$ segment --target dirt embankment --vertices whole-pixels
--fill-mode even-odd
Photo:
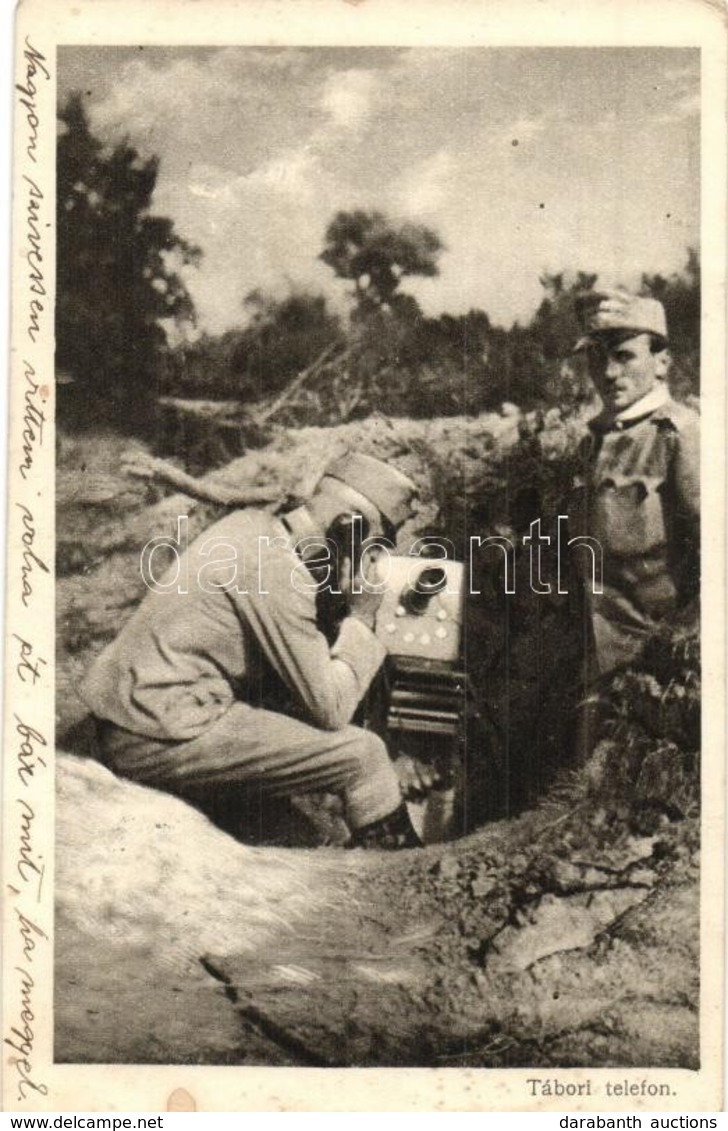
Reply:
[[[119,780],[92,761],[59,754],[56,1058],[63,1061],[323,1065],[697,1065],[697,868],[694,824],[671,822],[647,836],[633,834],[625,824],[606,844],[605,813],[575,814],[572,797],[550,802],[514,821],[491,825],[464,840],[395,856],[333,849],[291,850],[242,846],[178,799]]]

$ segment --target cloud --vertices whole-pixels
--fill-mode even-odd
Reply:
[[[687,91],[674,100],[668,103],[665,112],[657,117],[657,122],[664,123],[678,122],[695,117],[699,117],[701,110],[701,96],[699,91]]]
[[[546,128],[547,123],[544,118],[524,117],[520,117],[501,132],[502,136],[507,140],[520,142],[529,141],[541,134]]]
[[[455,170],[455,161],[451,153],[441,150],[417,164],[414,168],[407,170],[394,187],[392,194],[395,209],[405,215],[417,218],[435,213],[444,204],[452,192]]]
[[[312,196],[318,188],[319,156],[307,146],[289,150],[242,176],[230,169],[212,165],[198,164],[191,166],[187,183],[187,190],[189,194],[219,209],[230,209],[239,207],[247,196],[274,193],[280,196],[291,196],[301,203]]]
[[[108,142],[126,136],[143,153],[161,157],[153,209],[173,220],[178,233],[203,249],[201,268],[188,277],[203,327],[216,332],[243,321],[242,297],[257,286],[272,288],[286,278],[335,298],[342,288],[318,258],[327,224],[338,209],[374,208],[433,227],[448,247],[438,279],[408,282],[429,314],[480,306],[498,320],[525,319],[538,303],[540,268],[618,267],[628,260],[669,273],[697,234],[697,67],[680,52],[646,52],[614,51],[416,48],[411,50],[222,48],[132,50],[75,48],[74,87],[93,65],[105,82],[87,80],[97,92],[89,102],[93,130]]]
[[[131,58],[119,67],[119,77],[105,98],[92,104],[92,125],[105,139],[114,141],[126,135],[145,153],[160,153],[165,166],[176,167],[197,160],[209,164],[211,154],[224,155],[227,164],[237,166],[239,172],[249,172],[288,148],[301,145],[302,135],[322,126],[328,116],[319,105],[322,85],[321,71],[315,67],[309,53],[302,51],[275,51],[224,48],[180,57],[169,51],[160,59]]]
[[[173,61],[163,70],[149,65],[145,59],[127,61],[120,70],[119,77],[106,98],[91,105],[91,119],[94,129],[111,142],[129,134],[133,142],[139,149],[155,152],[179,131],[179,125],[199,115],[200,90],[204,85],[205,71],[201,63],[185,58]],[[226,93],[224,87],[220,93],[224,99]]]
[[[306,197],[310,197],[316,192],[316,181],[319,159],[308,145],[289,151],[260,167],[244,181],[248,187],[261,188],[294,197],[300,202]]]
[[[700,70],[699,61],[699,52],[696,48],[692,53],[694,57],[693,61],[665,67],[663,71],[663,79],[666,84],[674,85],[677,84],[694,84],[699,81]]]
[[[223,206],[229,206],[235,203],[237,177],[228,170],[216,166],[204,164],[195,164],[190,167],[187,187],[190,194],[205,201],[210,201]]]
[[[321,99],[321,106],[330,116],[335,125],[344,129],[354,129],[361,126],[371,114],[373,101],[377,87],[377,77],[372,71],[361,69],[351,69],[332,73],[325,84]]]

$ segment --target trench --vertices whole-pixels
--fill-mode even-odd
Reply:
[[[233,796],[204,801],[205,816],[174,798],[119,781],[92,761],[59,757],[56,1059],[131,1063],[436,1065],[473,1066],[646,1064],[697,1067],[699,822],[678,757],[655,759],[650,780],[628,758],[627,742],[585,775],[559,778],[568,764],[565,736],[573,721],[563,687],[574,684],[580,647],[568,602],[530,601],[528,585],[519,583],[515,601],[485,598],[468,611],[465,658],[478,703],[468,723],[459,803],[442,788],[435,799],[440,814],[424,851],[386,855],[315,846],[340,844],[346,835],[340,813],[322,796],[264,812],[255,796],[242,808]],[[58,710],[66,723],[78,718],[74,682],[91,656],[113,635],[139,598],[135,547],[177,510],[176,498],[147,509],[139,497],[122,524],[116,509],[105,524],[86,506],[86,528],[66,521],[66,544],[89,543],[94,553],[59,582]],[[649,821],[636,819],[638,804],[652,807]],[[74,472],[67,480],[75,501],[80,477]],[[112,491],[120,490],[116,468],[109,471]],[[300,467],[311,457],[304,437]],[[414,813],[424,832],[428,815]]]

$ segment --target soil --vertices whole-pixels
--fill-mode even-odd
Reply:
[[[566,805],[556,818],[553,805],[540,806],[517,820],[487,827],[461,841],[390,855],[353,850],[252,848],[232,839],[180,800],[117,779],[91,760],[59,754],[56,1058],[65,1061],[166,1063],[431,1066],[697,1065],[697,853],[694,822],[669,823],[651,837],[623,833],[605,847],[598,820],[584,823]]]

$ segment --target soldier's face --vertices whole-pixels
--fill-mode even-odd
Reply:
[[[656,384],[666,376],[669,362],[666,349],[654,354],[651,349],[651,341],[648,334],[641,334],[625,340],[596,342],[589,352],[589,373],[605,406],[609,411],[618,412],[625,410],[652,390]]]

